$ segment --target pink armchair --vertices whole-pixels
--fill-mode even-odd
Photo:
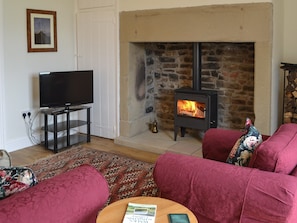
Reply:
[[[109,191],[107,182],[103,175],[96,170],[93,166],[85,164],[73,169],[43,181],[32,187],[21,192],[16,193],[0,201],[0,222],[11,223],[26,223],[31,222],[54,223],[95,223],[98,212],[104,207],[109,196]]]
[[[257,148],[253,155],[248,167],[237,166],[225,163],[228,155],[236,140],[241,136],[242,132],[233,130],[217,129],[209,129],[205,134],[203,141],[203,158],[171,153],[166,153],[160,156],[156,164],[154,172],[154,177],[160,191],[160,196],[169,199],[176,201],[184,205],[193,211],[200,223],[231,223],[236,222],[247,223],[266,222],[268,223],[297,222],[297,180],[296,176],[297,154],[297,124],[284,124],[270,137],[264,136],[265,141]]]

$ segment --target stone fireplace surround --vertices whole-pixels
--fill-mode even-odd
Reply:
[[[270,79],[271,74],[272,30],[272,5],[269,3],[256,3],[250,4],[222,5],[172,9],[150,10],[127,12],[121,12],[120,17],[120,102],[120,136],[131,137],[147,130],[148,124],[152,119],[151,114],[145,114],[144,103],[139,103],[135,95],[134,87],[135,83],[135,76],[131,75],[136,71],[135,62],[131,61],[131,55],[137,58],[138,48],[139,46],[134,43],[153,42],[255,42],[255,57],[254,110],[256,118],[255,123],[258,129],[264,133],[269,133],[270,124],[270,94],[271,90]]]

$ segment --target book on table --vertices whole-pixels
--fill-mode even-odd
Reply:
[[[126,211],[124,216],[123,223],[155,223],[157,205],[153,204],[144,204],[132,203],[128,203]]]

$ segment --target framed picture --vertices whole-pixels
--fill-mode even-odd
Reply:
[[[57,31],[56,12],[54,11],[37,10],[33,9],[27,9],[27,42],[28,52],[57,52]]]

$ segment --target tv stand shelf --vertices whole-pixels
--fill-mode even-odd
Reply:
[[[52,150],[56,153],[61,149],[82,142],[90,142],[90,106],[77,106],[75,107],[71,107],[63,109],[45,109],[40,112],[44,114],[44,143],[45,147]],[[79,111],[81,110],[86,110],[87,116],[86,121],[82,120],[71,120],[70,113]],[[87,134],[81,134],[79,133],[70,135],[70,129],[78,127],[85,125],[87,126]],[[62,115],[66,116],[66,121],[58,122],[58,115]],[[48,116],[53,116],[53,124],[48,125]],[[66,136],[58,137],[58,133],[66,130]],[[53,133],[53,140],[49,140],[48,137],[49,133]]]

